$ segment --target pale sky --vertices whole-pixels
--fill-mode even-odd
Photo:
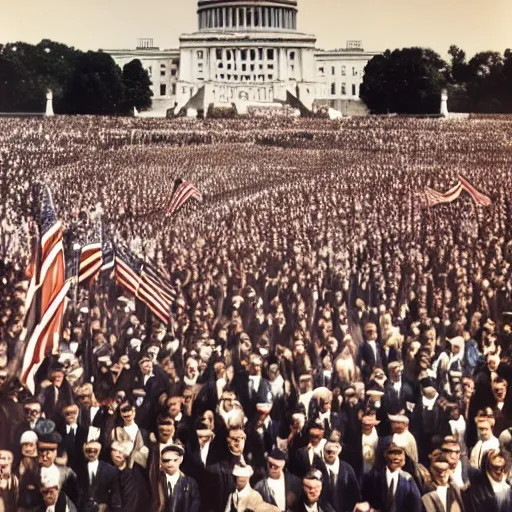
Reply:
[[[445,57],[450,44],[455,44],[464,49],[469,57],[479,51],[490,50],[503,51],[512,46],[512,0],[299,0],[298,30],[317,36],[317,48],[330,49],[344,47],[346,40],[355,39],[362,40],[365,49],[379,51],[410,46],[430,47]],[[37,43],[45,37],[84,50],[134,48],[138,37],[152,37],[155,45],[164,48],[177,48],[180,33],[194,32],[197,28],[196,0],[0,0],[0,43],[19,41]]]

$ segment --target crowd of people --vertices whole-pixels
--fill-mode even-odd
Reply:
[[[80,117],[0,119],[0,511],[252,512],[261,511],[312,512],[508,512],[512,510],[512,283],[511,166],[512,160],[512,125],[507,118],[446,120],[390,117],[329,120],[254,115],[250,120],[164,120]],[[33,393],[19,379],[28,280],[25,273],[37,231],[35,181],[48,183],[63,227],[69,275],[75,271],[73,246],[93,240],[100,224],[104,241],[127,246],[133,254],[152,262],[176,294],[168,324],[161,323],[115,282],[113,268],[100,274],[94,283],[71,290],[57,353],[48,356],[39,368]],[[455,184],[461,174],[493,200],[490,207],[477,207],[467,194],[450,204],[427,208],[422,194],[426,185],[443,192]],[[203,203],[191,199],[172,218],[164,215],[175,178],[190,180],[203,194]]]

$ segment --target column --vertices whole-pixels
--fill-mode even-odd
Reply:
[[[248,9],[244,7],[243,9],[242,7],[243,19],[243,23],[242,25],[245,29],[247,26],[247,15],[246,10]]]
[[[239,20],[239,8],[237,7],[235,7],[235,24],[236,28],[239,28],[240,25]]]
[[[215,80],[216,70],[216,49],[212,47],[210,49],[210,80]]]
[[[286,49],[284,48],[275,48],[275,53],[279,52],[278,57],[279,80],[286,81],[287,77],[287,66]]]

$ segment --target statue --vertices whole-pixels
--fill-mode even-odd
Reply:
[[[445,117],[449,117],[447,116],[449,115],[447,106],[448,94],[446,89],[441,90],[441,99],[440,114]]]
[[[46,109],[45,116],[49,117],[54,116],[53,103],[53,94],[51,90],[49,89],[46,94]]]
[[[139,113],[136,107],[134,105],[133,110],[133,116],[135,117],[139,117]]]

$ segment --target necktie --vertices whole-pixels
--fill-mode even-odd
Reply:
[[[388,510],[390,511],[394,510],[394,486],[395,482],[394,478],[392,478],[390,484],[389,484],[387,500],[388,502]]]
[[[172,498],[173,494],[172,487],[172,485],[170,481],[167,482],[168,490],[168,497],[171,498]]]
[[[92,472],[91,475],[91,487],[94,487],[96,479],[96,476],[94,472]]]
[[[334,472],[335,471],[329,470],[330,476],[330,481],[332,490],[333,504],[336,508],[338,504],[337,493],[337,485],[336,476]]]

